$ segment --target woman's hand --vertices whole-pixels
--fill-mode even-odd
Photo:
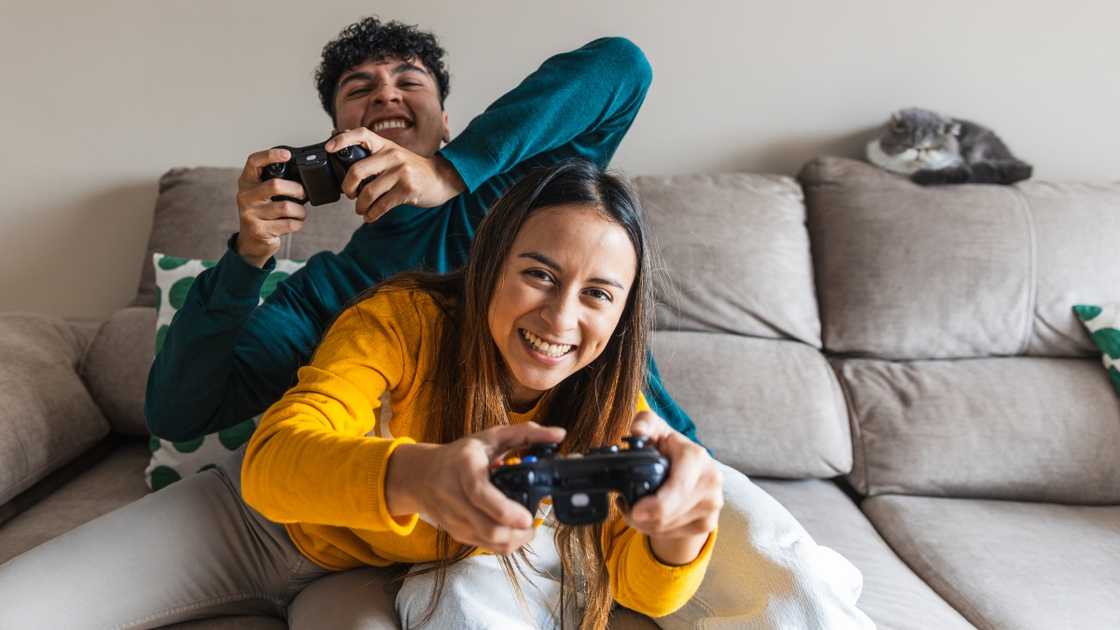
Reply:
[[[390,458],[386,482],[386,499],[391,514],[400,515],[420,512],[430,521],[445,530],[456,541],[504,554],[514,552],[534,538],[533,516],[521,505],[509,499],[490,482],[490,464],[508,451],[537,443],[562,442],[566,431],[559,427],[545,427],[531,422],[522,424],[496,427],[467,436],[446,445],[408,444],[398,446]]]
[[[695,559],[717,524],[720,511],[723,505],[722,474],[705,449],[670,427],[653,412],[644,411],[637,414],[631,428],[631,434],[645,436],[670,462],[669,476],[655,494],[639,500],[625,516],[627,524],[648,536],[654,553],[663,563],[674,565],[687,564]]]
[[[395,207],[405,204],[428,208],[443,204],[466,189],[465,184],[451,163],[438,154],[431,157],[422,156],[376,134],[366,127],[344,131],[332,137],[324,146],[331,153],[347,146],[360,145],[369,150],[370,156],[351,165],[340,187],[343,194],[356,201],[355,212],[364,216],[364,222],[373,222]]]

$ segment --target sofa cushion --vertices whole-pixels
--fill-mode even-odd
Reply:
[[[1086,328],[1092,340],[1101,353],[1102,357],[1102,362],[1111,382],[1120,395],[1120,304],[1107,304],[1102,306],[1090,305],[1078,305],[1074,307],[1075,312]]]
[[[836,158],[821,158],[808,163],[800,173],[806,196],[825,348],[833,352],[894,359],[966,358],[998,355],[1085,356],[1095,351],[1072,313],[1074,303],[1120,302],[1120,266],[1112,264],[1115,238],[1120,229],[1120,183],[1096,185],[1025,182],[1015,186],[969,185],[923,187],[864,163]]]
[[[6,313],[0,315],[0,506],[56,469],[75,458],[108,434],[109,424],[79,377],[79,364],[86,347],[85,336],[60,319],[36,315]]]
[[[1120,628],[1120,603],[1115,596],[1120,590],[1120,506],[1079,507],[1037,503],[895,496],[880,496],[865,501],[862,507],[883,537],[919,575],[976,626],[984,628],[1014,628],[1023,630],[1065,628]]]
[[[150,262],[154,253],[165,252],[185,257],[203,259],[218,259],[224,253],[229,236],[239,230],[238,212],[236,204],[237,182],[241,169],[201,167],[171,169],[160,178],[151,236],[143,262],[139,290],[133,306],[156,306],[155,279]],[[353,212],[353,203],[344,197],[335,203],[308,208],[308,218],[303,229],[285,237],[277,258],[305,259],[320,251],[341,249],[361,222],[361,218]]]
[[[804,527],[817,543],[835,550],[856,566],[863,574],[863,590],[857,605],[881,628],[896,630],[965,629],[974,627],[939,596],[899,559],[851,499],[834,482],[822,480],[779,480],[755,478],[754,482],[781,503]]]
[[[900,363],[858,359],[837,361],[840,379],[847,392],[853,421],[854,462],[852,480],[859,491],[872,495],[887,493],[1032,500],[1100,504],[1120,501],[1120,402],[1095,359],[1012,358],[951,361],[920,361]]]
[[[655,251],[660,254],[661,264],[656,265],[655,286],[658,298],[657,327],[666,330],[725,332],[779,339],[795,339],[820,347],[820,329],[801,189],[792,178],[774,175],[724,174],[634,178],[633,182],[644,209]]]
[[[815,348],[797,341],[783,341],[714,333],[655,331],[653,338],[654,353],[666,388],[696,424],[698,436],[720,461],[749,475],[798,478],[835,476],[851,470],[851,439],[844,402],[834,376],[823,356]]]
[[[120,433],[144,436],[148,434],[143,408],[147,378],[154,350],[155,309],[148,307],[130,307],[117,311],[100,327],[83,361],[81,374],[93,397],[115,430]]]
[[[155,491],[185,477],[216,465],[249,440],[260,417],[251,418],[221,431],[184,441],[176,442],[152,436],[149,442],[153,457],[145,472],[147,483]],[[217,260],[197,260],[165,255],[157,252],[152,256],[156,279],[157,316],[154,329],[150,329],[144,334],[154,334],[155,352],[159,352],[176,313],[184,304],[188,293],[198,275],[217,264]],[[306,261],[279,259],[262,285],[259,301],[263,303],[283,281],[305,265]]]

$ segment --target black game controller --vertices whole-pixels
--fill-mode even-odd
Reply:
[[[534,516],[541,498],[551,495],[557,521],[568,525],[582,525],[602,522],[609,513],[608,493],[613,490],[621,495],[629,510],[639,499],[656,492],[669,473],[669,462],[654,448],[646,445],[646,438],[628,435],[624,440],[629,448],[611,446],[594,449],[585,455],[556,456],[557,444],[541,444],[531,447],[521,456],[510,457],[491,471],[491,482],[508,497],[524,506]]]
[[[358,144],[342,148],[334,153],[328,153],[325,149],[325,141],[304,147],[293,147],[282,145],[273,147],[287,149],[292,155],[287,162],[272,163],[262,169],[261,181],[280,178],[299,183],[303,186],[308,198],[303,200],[282,196],[273,196],[272,201],[287,200],[302,204],[309,202],[314,206],[330,203],[339,200],[341,191],[340,187],[350,166],[354,163],[369,156],[368,150]]]

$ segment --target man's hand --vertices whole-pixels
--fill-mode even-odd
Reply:
[[[418,444],[398,446],[390,458],[385,488],[387,505],[391,514],[400,515],[421,512],[429,520],[443,529],[456,541],[504,554],[514,552],[534,538],[533,516],[522,506],[507,497],[490,482],[490,464],[507,451],[537,443],[562,441],[566,431],[559,427],[546,427],[530,422],[522,424],[496,427],[470,435],[445,445]]]
[[[633,528],[649,536],[651,546],[656,556],[665,564],[682,565],[694,560],[716,526],[723,503],[722,474],[705,449],[672,428],[652,412],[644,411],[637,414],[631,426],[631,434],[645,436],[670,462],[669,476],[655,494],[639,500],[625,516],[626,522]]]
[[[262,182],[260,178],[264,168],[269,164],[287,161],[291,156],[287,149],[272,149],[253,153],[248,157],[238,183],[237,204],[239,212],[239,230],[236,247],[239,254],[249,263],[261,268],[280,248],[280,236],[301,230],[307,213],[303,205],[290,201],[272,201],[272,196],[284,196],[296,199],[306,199],[305,191],[299,183],[277,178]]]
[[[404,204],[428,208],[440,205],[464,191],[466,187],[455,168],[443,156],[426,157],[415,153],[363,127],[342,132],[331,138],[324,146],[329,153],[348,146],[361,145],[370,152],[370,156],[352,165],[341,185],[341,190],[348,198],[356,200],[355,212],[363,216],[366,223],[375,221],[391,209]]]

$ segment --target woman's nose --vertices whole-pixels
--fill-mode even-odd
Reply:
[[[579,304],[578,295],[569,296],[565,294],[555,296],[542,310],[542,316],[554,332],[563,332],[575,328],[578,322]]]

